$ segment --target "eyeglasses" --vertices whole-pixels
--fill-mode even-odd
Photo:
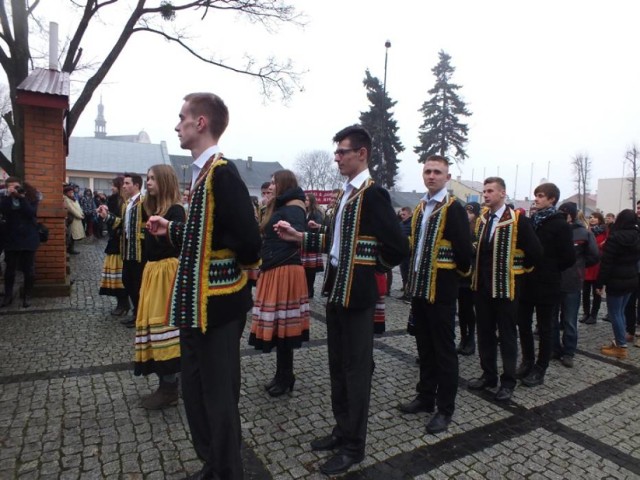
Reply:
[[[360,148],[347,148],[343,149],[337,149],[333,154],[341,157],[345,155],[345,154],[349,152],[354,151],[354,152],[360,150]]]

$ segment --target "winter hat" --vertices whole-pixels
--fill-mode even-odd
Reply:
[[[575,219],[577,216],[577,204],[574,202],[565,202],[557,209],[560,211],[564,213],[570,215],[571,219]]]

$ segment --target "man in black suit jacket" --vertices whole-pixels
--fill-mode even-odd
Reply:
[[[375,278],[375,271],[385,272],[401,262],[409,253],[408,241],[401,231],[387,191],[372,182],[367,166],[371,155],[371,137],[363,127],[355,125],[339,131],[333,139],[337,144],[335,160],[342,175],[348,178],[336,203],[336,210],[328,231],[299,233],[284,221],[275,225],[282,238],[301,242],[303,251],[324,252],[330,254],[322,293],[328,296],[326,311],[327,325],[327,338],[331,387],[332,407],[336,424],[331,434],[310,442],[313,450],[339,450],[319,468],[326,475],[338,475],[364,459],[373,361],[374,308],[380,293]]]
[[[194,479],[240,479],[244,476],[240,452],[241,434],[238,404],[240,391],[240,365],[239,342],[252,301],[246,270],[257,267],[261,241],[252,203],[247,189],[234,165],[223,158],[217,144],[228,123],[228,108],[218,96],[208,93],[187,94],[179,116],[181,120],[176,127],[182,148],[190,149],[193,157],[191,195],[187,223],[169,222],[160,216],[152,216],[147,223],[150,232],[156,235],[168,235],[172,243],[182,247],[169,312],[169,321],[180,329],[182,380],[183,399],[195,451],[204,464],[201,470],[190,477]]]
[[[489,177],[484,181],[483,196],[487,208],[478,219],[474,237],[476,245],[476,262],[472,280],[472,289],[476,292],[474,297],[476,306],[478,343],[481,365],[483,372],[482,376],[469,382],[469,389],[493,388],[498,385],[496,329],[499,334],[501,355],[503,364],[503,373],[500,378],[500,387],[495,396],[496,401],[510,401],[516,384],[517,342],[517,311],[521,278],[523,274],[528,274],[540,260],[542,255],[542,247],[528,219],[505,204],[506,194],[506,185],[501,177]]]
[[[448,193],[446,184],[450,178],[449,163],[445,157],[434,155],[427,158],[423,168],[423,179],[428,191],[414,212],[411,232],[412,244],[407,291],[412,300],[412,308],[420,365],[420,377],[416,388],[418,395],[411,403],[399,405],[400,410],[406,413],[415,413],[419,411],[433,412],[437,403],[437,412],[427,424],[427,432],[437,433],[447,430],[454,412],[458,383],[458,360],[455,343],[455,305],[458,294],[459,276],[470,276],[472,256],[472,248],[468,217],[464,207]]]

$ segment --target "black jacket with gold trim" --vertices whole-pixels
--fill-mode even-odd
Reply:
[[[418,268],[416,268],[416,256],[422,229],[425,201],[420,202],[414,210],[411,228],[411,255],[408,286],[410,296],[425,299],[430,303],[454,303],[458,296],[459,278],[470,276],[473,252],[468,217],[464,208],[453,196],[449,196],[436,205],[427,221],[427,226]]]
[[[129,227],[129,233],[125,232],[125,218],[128,201],[125,201],[121,206],[121,211],[119,216],[109,212],[104,222],[115,232],[119,233],[120,243],[120,251],[123,261],[135,261],[141,263],[146,262],[144,251],[145,226],[146,218],[143,206],[144,197],[140,194],[131,207]]]
[[[375,275],[375,271],[385,272],[397,265],[409,254],[408,240],[402,233],[387,190],[374,184],[373,180],[368,179],[361,188],[355,190],[347,201],[343,209],[340,235],[341,243],[337,268],[326,268],[322,294],[328,296],[328,302],[348,308],[366,308],[374,306],[379,296]],[[329,227],[320,232],[304,232],[302,247],[303,252],[330,253],[336,219],[335,215],[330,221]],[[336,201],[336,205],[340,205],[344,190]]]

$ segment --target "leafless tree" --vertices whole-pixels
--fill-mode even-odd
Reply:
[[[636,206],[636,201],[638,200],[637,183],[640,172],[640,153],[636,145],[634,143],[631,148],[625,153],[625,160],[630,173],[630,175],[627,180],[631,183],[631,194],[630,198],[632,201],[632,206],[631,208],[635,210]]]
[[[295,172],[299,182],[304,189],[315,190],[327,190],[339,187],[344,180],[335,164],[333,155],[326,151],[316,150],[301,153],[297,158],[295,164]]]
[[[93,62],[96,66],[67,115],[67,135],[71,134],[81,115],[94,93],[123,51],[133,34],[142,32],[155,35],[182,48],[187,53],[207,64],[250,76],[258,80],[263,94],[268,98],[277,92],[286,100],[298,85],[299,75],[294,69],[290,61],[281,62],[274,58],[270,58],[260,66],[253,57],[247,56],[243,65],[231,65],[198,46],[197,42],[184,33],[190,25],[178,25],[177,14],[196,13],[202,22],[220,14],[235,14],[273,31],[280,25],[288,23],[301,23],[301,18],[292,6],[281,0],[135,0],[127,3],[127,16],[121,25],[113,25],[120,31],[105,57]],[[40,53],[30,45],[30,29],[40,25],[35,12],[41,0],[0,0],[0,63],[7,77],[12,105],[11,111],[3,112],[3,116],[15,140],[11,161],[0,154],[0,167],[16,175],[24,175],[24,122],[22,108],[16,104],[16,91],[18,86],[28,75],[33,61]],[[77,72],[82,66],[80,62],[90,26],[102,21],[100,15],[123,7],[123,3],[116,0],[70,0],[70,4],[75,7],[78,16],[76,27],[67,44],[62,60],[62,71],[70,73]],[[199,44],[210,45],[208,40]]]
[[[578,192],[578,208],[583,211],[585,211],[587,195],[589,188],[589,184],[592,171],[592,165],[591,160],[586,153],[575,154],[572,160],[572,164],[575,176],[574,178]]]
[[[0,115],[3,117],[5,113],[10,112],[11,110],[11,102],[9,96],[8,86],[0,83]],[[0,148],[3,148],[13,143],[13,138],[10,131],[9,126],[4,118],[0,118]]]

